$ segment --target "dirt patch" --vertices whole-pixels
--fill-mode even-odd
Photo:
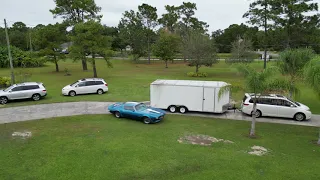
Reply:
[[[205,135],[186,135],[188,136],[180,137],[178,140],[179,143],[186,144],[192,144],[196,145],[209,146],[213,143],[223,142],[224,143],[235,143],[229,140],[220,139],[213,137]]]
[[[32,133],[27,131],[23,131],[25,132],[16,132],[12,133],[12,136],[15,137],[19,137],[24,138],[22,139],[28,138],[32,136]]]
[[[261,146],[252,146],[251,149],[252,150],[248,152],[248,154],[260,156],[262,156],[268,153],[268,150],[265,148]]]

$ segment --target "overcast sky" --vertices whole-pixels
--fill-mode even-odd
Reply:
[[[209,30],[212,31],[219,29],[224,29],[233,24],[237,24],[247,21],[241,17],[248,10],[249,6],[250,0],[189,0],[189,1],[197,4],[196,17],[203,21],[207,22],[210,26]],[[38,24],[44,24],[53,23],[61,20],[53,18],[52,14],[48,11],[56,6],[55,5],[53,0],[0,0],[1,4],[0,9],[0,26],[3,26],[3,20],[5,17],[11,26],[13,22],[20,21],[25,23],[29,26],[34,26]],[[101,14],[103,14],[102,23],[111,26],[117,26],[123,12],[130,9],[137,10],[138,5],[145,3],[157,7],[159,16],[165,12],[164,7],[166,5],[182,5],[183,0],[110,0],[95,0],[96,4],[102,8]],[[314,0],[319,3],[320,0]]]

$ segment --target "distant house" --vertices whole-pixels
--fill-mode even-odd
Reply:
[[[127,45],[125,49],[127,50],[125,51],[132,51],[132,47],[129,45]]]
[[[61,53],[67,54],[70,52],[68,50],[70,46],[72,46],[73,43],[71,42],[68,42],[64,43],[60,45],[61,49]]]

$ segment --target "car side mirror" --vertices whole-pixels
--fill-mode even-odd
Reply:
[[[290,105],[291,109],[292,108],[296,107],[294,105]]]
[[[77,84],[75,87],[79,87]]]
[[[11,90],[7,91],[10,93],[13,91]]]

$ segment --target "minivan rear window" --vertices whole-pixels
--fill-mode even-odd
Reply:
[[[242,102],[245,102],[247,98],[247,96],[244,96]]]

